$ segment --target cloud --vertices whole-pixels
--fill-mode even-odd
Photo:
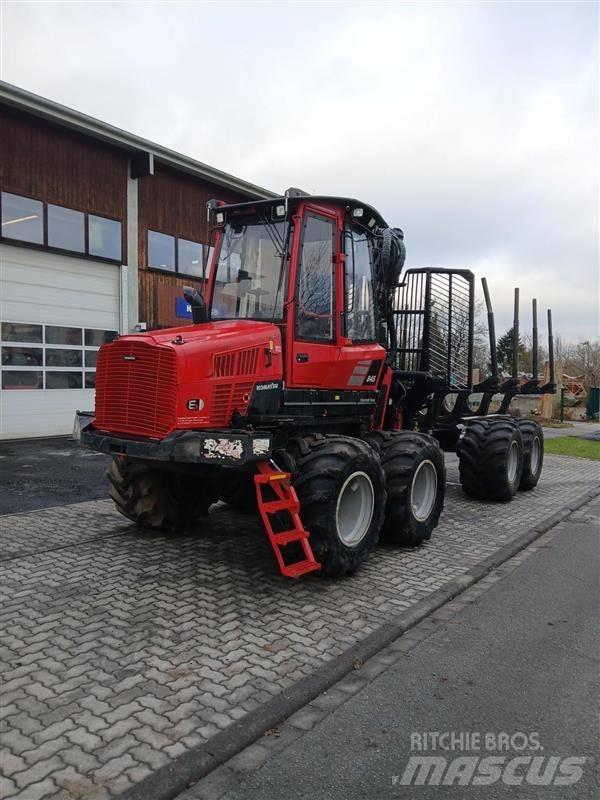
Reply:
[[[497,303],[499,331],[511,324],[512,286],[520,285],[524,303],[535,293],[541,306],[553,305],[556,329],[570,338],[598,335],[598,11],[595,4],[552,3],[498,4],[348,4],[29,3],[4,3],[2,78],[278,191],[293,184],[317,192],[357,196],[377,206],[391,223],[405,228],[410,265],[460,266],[487,273]]]

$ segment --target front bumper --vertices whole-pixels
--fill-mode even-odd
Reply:
[[[93,423],[94,415],[90,412],[77,411],[74,422],[73,437],[80,445],[94,450],[114,455],[123,455],[139,459],[178,463],[213,465],[241,466],[270,458],[272,454],[272,437],[267,433],[229,430],[185,431],[177,431],[160,440],[143,439],[119,435],[115,435],[95,429]]]

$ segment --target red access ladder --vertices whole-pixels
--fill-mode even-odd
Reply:
[[[297,578],[306,573],[321,569],[321,564],[315,560],[308,538],[310,534],[304,529],[299,516],[300,506],[296,493],[290,482],[290,473],[280,471],[272,461],[262,461],[257,464],[258,472],[254,477],[258,508],[268,537],[276,557],[281,573],[286,577]],[[293,542],[301,542],[305,559],[288,564],[285,563],[281,548]],[[279,532],[274,532],[269,515],[288,511],[292,522],[292,528]],[[265,486],[270,486],[278,499],[265,501],[263,491]]]

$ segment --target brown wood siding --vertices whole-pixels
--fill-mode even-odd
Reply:
[[[197,242],[209,244],[209,234],[206,213],[206,205],[209,200],[215,198],[233,203],[249,199],[211,183],[171,169],[163,165],[155,164],[155,175],[138,179],[138,196],[140,288],[139,305],[140,320],[147,322],[149,328],[162,327],[185,324],[185,320],[175,317],[175,296],[182,296],[181,290],[184,285],[200,286],[201,281],[189,276],[179,276],[147,269],[147,232],[152,230]]]
[[[123,262],[126,263],[126,224],[128,157],[125,153],[95,140],[9,108],[3,105],[0,109],[0,185],[3,191],[30,196],[51,203],[87,212],[118,219],[122,225],[122,244]]]

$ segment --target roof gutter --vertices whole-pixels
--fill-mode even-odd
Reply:
[[[0,103],[20,110],[120,148],[132,154],[149,154],[158,162],[250,197],[268,199],[278,197],[278,194],[250,183],[150,141],[134,135],[70,108],[59,104],[0,80]]]

